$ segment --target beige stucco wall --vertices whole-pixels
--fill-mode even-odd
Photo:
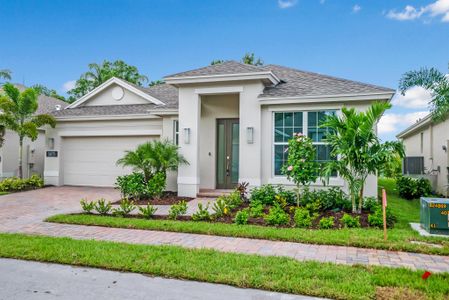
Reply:
[[[413,132],[402,139],[406,150],[406,156],[424,156],[424,165],[426,173],[431,173],[437,177],[437,192],[444,195],[448,196],[448,172],[447,167],[449,167],[449,151],[442,150],[444,145],[449,150],[449,120],[436,124],[430,124]],[[423,150],[421,153],[421,133],[423,133]]]
[[[227,95],[210,95],[201,97],[201,110],[200,133],[200,145],[199,149],[200,157],[200,188],[214,189],[216,185],[216,120],[220,118],[239,118],[239,96],[235,94],[231,94]]]
[[[28,137],[24,139],[23,154],[23,174],[25,178],[35,174],[43,175],[44,167],[45,136],[44,131],[39,131],[38,137],[35,141],[31,141]],[[3,146],[0,150],[1,161],[0,164],[0,178],[10,177],[18,175],[19,142],[19,140],[17,133],[7,130],[4,137],[5,142]],[[31,166],[30,163],[34,163]]]
[[[99,93],[92,98],[82,104],[84,106],[93,106],[114,105],[137,104],[149,104],[148,100],[142,98],[134,93],[122,88],[124,92],[123,98],[119,100],[112,99],[112,90],[116,87],[120,87],[116,84],[112,84],[112,85],[108,87],[104,90]]]

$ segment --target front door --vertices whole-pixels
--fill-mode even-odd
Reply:
[[[217,180],[216,189],[232,189],[236,187],[239,177],[239,119],[217,119],[217,166],[216,168],[217,172],[216,176]]]

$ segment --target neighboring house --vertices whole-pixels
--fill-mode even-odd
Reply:
[[[42,176],[44,171],[45,141],[45,131],[40,128],[38,137],[35,141],[31,141],[28,137],[24,139],[23,154],[23,176],[28,177],[34,174],[38,174]],[[7,129],[4,137],[5,143],[0,149],[0,179],[19,175],[18,174],[19,146],[19,138],[17,133]],[[65,108],[68,104],[65,102],[52,97],[48,97],[44,95],[40,95],[38,98],[38,107],[37,114],[49,114],[56,110]],[[14,84],[21,92],[27,88],[19,84]]]
[[[403,141],[405,147],[406,157],[404,158],[403,169],[403,174],[414,176],[420,176],[424,175],[431,180],[434,188],[439,193],[448,196],[449,186],[449,118],[442,122],[436,123],[432,121],[431,115],[428,115],[403,131],[397,135],[397,138]]]
[[[168,189],[177,190],[180,195],[194,197],[202,189],[231,189],[239,182],[248,182],[252,187],[267,183],[293,185],[279,171],[286,158],[285,150],[288,140],[294,132],[303,132],[312,138],[317,148],[318,160],[325,161],[331,159],[329,147],[323,140],[327,128],[319,128],[320,122],[327,114],[338,113],[344,105],[365,111],[373,101],[389,101],[394,94],[394,90],[363,83],[302,71],[276,65],[254,66],[231,61],[164,77],[165,84],[147,88],[139,87],[119,79],[112,78],[63,110],[54,113],[57,119],[57,128],[46,131],[53,157],[45,157],[45,179],[47,184],[62,185],[112,186],[117,176],[131,171],[116,165],[116,160],[123,156],[125,150],[132,150],[139,144],[149,140],[167,138],[178,143],[181,152],[189,162],[168,178]],[[377,181],[375,176],[369,176],[365,192],[369,196],[377,195]],[[347,189],[346,183],[336,175],[330,179],[330,185]],[[321,180],[311,185],[316,188],[323,186]]]

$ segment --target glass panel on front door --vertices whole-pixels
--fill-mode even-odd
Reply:
[[[217,119],[217,172],[216,176],[217,180],[216,187],[220,189],[230,189],[235,188],[238,182],[239,174],[239,119]]]

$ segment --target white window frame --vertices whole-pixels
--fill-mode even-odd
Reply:
[[[173,143],[178,146],[179,146],[179,120],[173,120]]]
[[[327,107],[325,108],[296,109],[284,109],[280,108],[271,110],[271,126],[272,130],[271,151],[271,178],[269,183],[274,184],[291,184],[286,175],[275,175],[275,145],[285,145],[285,142],[275,142],[275,113],[296,112],[302,112],[303,116],[303,134],[308,136],[308,112],[334,111],[338,117],[341,113],[341,108]],[[343,186],[344,183],[341,177],[337,173],[337,176],[331,177],[329,179],[329,186]],[[323,185],[319,177],[316,182],[311,184],[314,186]],[[313,142],[313,145],[325,145],[329,143],[322,142]]]

